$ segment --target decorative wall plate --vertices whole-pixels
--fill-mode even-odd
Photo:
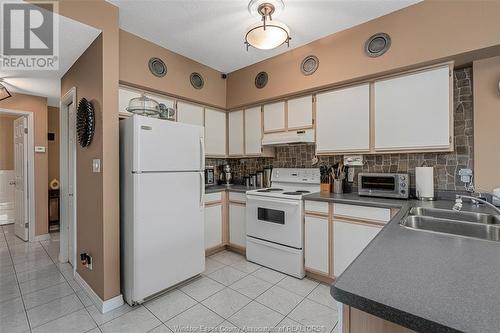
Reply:
[[[365,51],[368,56],[373,57],[378,57],[382,55],[390,48],[391,44],[391,39],[389,35],[385,33],[377,33],[368,39],[365,44]]]
[[[77,134],[79,143],[83,147],[88,147],[91,143],[94,135],[95,129],[95,112],[92,103],[88,101],[83,97],[78,104],[76,124]]]
[[[255,78],[255,86],[259,89],[261,89],[265,87],[268,82],[268,74],[265,72],[259,72]]]
[[[192,86],[196,89],[202,89],[204,85],[204,80],[202,75],[196,72],[193,72],[190,76],[190,82]]]
[[[165,63],[159,58],[154,57],[149,60],[148,65],[149,69],[154,76],[158,77],[162,77],[166,75],[167,71],[167,67]]]
[[[300,68],[302,73],[307,76],[312,74],[318,69],[319,65],[319,60],[317,57],[313,55],[308,55],[310,56],[305,57],[302,62]]]

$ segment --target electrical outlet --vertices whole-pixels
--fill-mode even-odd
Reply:
[[[101,167],[101,160],[99,159],[93,159],[92,166],[94,174],[95,173],[100,173]]]
[[[460,169],[458,175],[461,176],[461,181],[465,183],[469,183],[471,180],[472,175],[473,177],[473,173],[471,169]]]
[[[348,170],[347,181],[352,183],[354,181],[354,177],[355,171],[354,173],[354,168],[349,168]]]

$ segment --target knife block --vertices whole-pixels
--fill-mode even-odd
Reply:
[[[321,183],[320,186],[320,193],[330,193],[331,191],[331,183],[330,181],[327,183]]]

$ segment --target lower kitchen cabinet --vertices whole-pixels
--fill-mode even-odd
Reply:
[[[216,205],[206,206],[204,210],[205,220],[205,249],[210,249],[222,245],[223,241],[222,236],[223,210],[222,204],[218,204]]]
[[[246,228],[245,219],[246,213],[245,208],[246,210],[245,204],[241,203],[237,203],[229,202],[229,241],[230,245],[234,245],[242,248],[246,248]]]
[[[327,217],[323,218],[310,216],[305,215],[305,242],[304,246],[305,266],[306,270],[316,273],[328,275],[329,271],[329,222]]]
[[[382,226],[350,222],[338,219],[334,219],[333,224],[334,228],[333,232],[334,238],[333,244],[334,266],[334,276],[339,277],[343,272],[351,263],[363,250],[378,233],[381,230]]]

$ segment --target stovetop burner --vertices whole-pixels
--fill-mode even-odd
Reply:
[[[257,190],[257,192],[265,193],[270,192],[274,192],[283,191],[283,189],[279,188],[267,188],[269,189],[265,189]]]
[[[305,193],[303,194],[307,193],[310,193],[310,191],[304,190],[298,190],[295,192],[300,193]]]
[[[282,194],[289,195],[300,195],[304,194],[298,191],[294,192],[285,192]]]

